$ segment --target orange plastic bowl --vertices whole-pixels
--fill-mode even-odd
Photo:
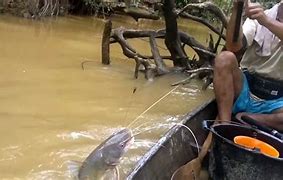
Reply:
[[[279,153],[275,148],[268,144],[260,140],[246,136],[237,136],[235,137],[234,138],[234,143],[235,143],[249,149],[259,149],[261,153],[272,157],[277,158],[279,157]]]

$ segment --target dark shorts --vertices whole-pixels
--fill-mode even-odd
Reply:
[[[243,72],[243,86],[239,96],[238,97],[235,102],[232,110],[233,114],[236,114],[240,112],[259,113],[268,114],[272,113],[272,112],[281,108],[283,108],[283,97],[277,98],[279,99],[267,100],[261,99],[257,97],[250,92],[250,89],[248,81],[246,76]]]

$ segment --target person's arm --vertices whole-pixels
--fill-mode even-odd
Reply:
[[[267,16],[264,12],[264,10],[260,4],[256,3],[249,3],[245,10],[246,11],[246,15],[251,19],[254,19],[258,21],[258,23],[264,26],[270,30],[273,33],[282,41],[283,41],[283,23],[276,20],[274,20]]]
[[[266,27],[272,32],[282,41],[283,41],[283,23],[280,22],[276,20],[267,20],[267,21],[262,24],[262,25]]]

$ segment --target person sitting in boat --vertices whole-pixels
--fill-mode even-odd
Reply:
[[[226,50],[221,52],[215,59],[214,80],[214,89],[218,107],[218,120],[231,120],[232,113],[238,117],[244,114],[266,125],[281,131],[283,130],[283,0],[269,9],[265,11],[260,4],[248,2],[244,0],[234,0],[234,4],[231,17],[227,27]],[[237,40],[233,42],[233,37],[235,30],[238,2],[241,1],[245,3],[244,10],[246,16],[248,17],[240,29]],[[241,51],[244,53],[240,61],[240,69],[237,58]]]

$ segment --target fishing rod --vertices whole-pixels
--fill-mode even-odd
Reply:
[[[152,104],[140,114],[126,127],[129,127],[135,124],[137,121],[138,120],[146,113],[150,110],[157,104],[164,99],[178,88],[181,86],[181,83],[173,85],[176,87],[173,88],[165,94],[162,96],[156,101]],[[182,81],[185,81],[190,78],[192,77],[189,77],[184,80]],[[137,90],[135,89],[134,89],[133,93]]]
[[[240,31],[242,19],[242,15],[244,6],[244,0],[239,0],[236,5],[237,5],[237,9],[236,18],[235,24],[233,37],[233,41],[234,43],[238,41]]]
[[[256,120],[248,116],[243,115],[241,118],[243,121],[251,125],[256,127],[258,129],[268,133],[282,140],[283,140],[283,134],[279,132],[276,130],[264,125]]]

